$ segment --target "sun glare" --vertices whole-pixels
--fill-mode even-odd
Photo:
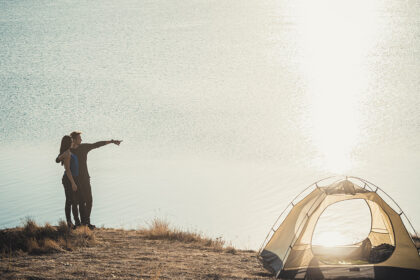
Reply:
[[[332,232],[325,232],[321,233],[317,236],[317,240],[313,243],[316,244],[321,245],[327,247],[332,247],[342,245],[347,245],[348,241],[348,237],[347,239],[342,233],[334,231],[330,231]]]
[[[328,206],[319,218],[312,236],[312,244],[331,247],[339,245],[348,245],[357,243],[365,239],[368,235],[370,231],[371,223],[370,211],[365,201],[361,199],[354,199],[336,203]]]
[[[374,35],[372,17],[369,13],[369,6],[363,1],[354,1],[350,3],[342,1],[303,1],[299,7],[298,29],[300,49],[302,56],[300,63],[304,75],[306,96],[308,105],[307,112],[303,119],[304,127],[308,134],[309,141],[314,145],[317,155],[316,165],[328,171],[341,173],[351,169],[352,154],[360,139],[361,121],[362,113],[359,108],[363,98],[363,93],[367,85],[368,73],[364,61],[370,49]]]

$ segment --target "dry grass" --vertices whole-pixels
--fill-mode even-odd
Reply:
[[[87,248],[79,248],[74,252],[55,253],[50,255],[22,254],[14,254],[9,259],[5,251],[5,258],[0,260],[0,279],[56,279],[65,277],[67,279],[102,279],[106,280],[123,279],[151,280],[164,279],[181,279],[190,280],[201,279],[205,280],[218,279],[230,279],[234,280],[245,279],[272,279],[272,276],[265,271],[257,260],[256,253],[236,249],[236,254],[231,254],[224,251],[219,251],[193,243],[184,243],[179,241],[165,240],[155,240],[147,238],[137,230],[107,229],[94,230],[97,245]],[[55,241],[61,248],[65,241],[64,236]]]
[[[60,221],[58,226],[53,226],[47,223],[43,226],[39,226],[32,220],[27,218],[23,226],[12,229],[0,230],[0,250],[3,256],[6,254],[15,253],[19,251],[27,252],[31,254],[45,254],[67,250],[71,250],[75,247],[84,247],[89,246],[95,243],[95,235],[86,227],[82,227],[76,230],[72,231],[68,229],[67,225],[64,221]]]
[[[225,250],[227,253],[236,254],[237,252],[237,251],[234,247],[230,246],[229,246],[225,248]]]
[[[55,241],[49,238],[41,239],[39,242],[35,239],[33,238],[28,240],[28,246],[27,251],[32,254],[44,254],[57,252],[64,251]]]
[[[201,233],[184,231],[171,227],[169,222],[163,219],[157,218],[153,219],[148,228],[140,229],[139,232],[143,234],[146,238],[153,239],[157,239],[174,241],[178,241],[186,243],[193,243],[214,249],[218,251],[224,251],[231,253],[236,253],[236,250],[231,246],[224,248],[225,243],[221,237],[214,239],[209,238],[202,235]]]
[[[29,238],[27,241],[27,250],[29,253],[36,252],[40,250],[40,247],[36,239],[34,238]]]
[[[3,258],[11,253],[15,253],[19,251],[27,252],[31,254],[46,254],[65,251],[70,251],[78,247],[88,247],[96,244],[95,233],[86,227],[80,227],[75,230],[69,230],[65,221],[59,221],[58,226],[53,226],[47,223],[43,226],[39,226],[32,219],[27,219],[22,227],[11,229],[0,230],[0,251]],[[200,233],[185,231],[171,227],[169,222],[163,219],[155,218],[147,228],[141,229],[138,232],[147,239],[160,240],[179,241],[185,243],[192,243],[201,246],[210,248],[216,251],[221,251],[233,254],[237,253],[236,249],[231,246],[225,246],[225,242],[221,237],[213,239],[204,236]]]
[[[72,230],[73,244],[77,247],[87,247],[95,244],[96,242],[94,233],[88,227],[84,226],[82,226],[73,231]]]

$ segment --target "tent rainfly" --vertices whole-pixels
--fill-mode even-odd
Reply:
[[[409,279],[420,280],[420,257],[411,235],[407,230],[403,222],[402,217],[406,218],[410,226],[412,226],[405,214],[397,204],[383,191],[375,185],[361,178],[347,176],[338,179],[335,177],[333,183],[321,187],[321,182],[330,178],[323,179],[309,186],[306,190],[308,192],[313,189],[308,195],[296,203],[292,201],[273,226],[262,246],[258,256],[261,263],[278,278],[283,279],[401,279]],[[348,246],[337,247],[323,254],[311,243],[314,230],[320,216],[327,207],[335,203],[352,199],[362,199],[366,202],[371,214],[371,229],[366,239],[359,243]],[[334,262],[325,261],[325,255],[334,252],[335,260],[338,253],[344,259],[358,256],[365,261],[348,262],[344,261]],[[381,259],[371,260],[376,248],[392,248],[387,256]],[[379,194],[379,190],[398,207],[396,212]],[[283,216],[286,216],[277,229],[276,226]],[[287,215],[285,211],[291,208]],[[355,181],[364,187],[357,185]]]

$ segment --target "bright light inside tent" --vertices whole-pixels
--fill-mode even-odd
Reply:
[[[298,9],[301,13],[298,18],[297,30],[299,47],[302,54],[300,63],[304,77],[308,107],[303,118],[303,126],[308,133],[309,140],[314,146],[318,154],[316,164],[327,171],[342,173],[350,169],[353,151],[360,141],[360,133],[363,114],[360,110],[360,105],[363,101],[369,73],[364,62],[374,41],[375,34],[376,20],[370,11],[370,5],[364,1],[340,1],[323,0],[315,2],[305,1],[298,2]]]
[[[321,232],[315,241],[316,245],[323,245],[321,246],[331,247],[339,245],[347,245],[348,243],[347,237],[344,235],[339,231],[332,231],[328,232]]]
[[[330,246],[351,245],[362,241],[367,237],[370,232],[371,222],[371,216],[369,208],[363,199],[352,199],[333,204],[326,208],[320,217],[315,228],[312,239],[312,245]]]

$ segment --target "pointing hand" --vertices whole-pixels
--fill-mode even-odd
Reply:
[[[121,140],[111,140],[111,143],[113,143],[117,145],[121,145],[119,144],[123,141]]]

